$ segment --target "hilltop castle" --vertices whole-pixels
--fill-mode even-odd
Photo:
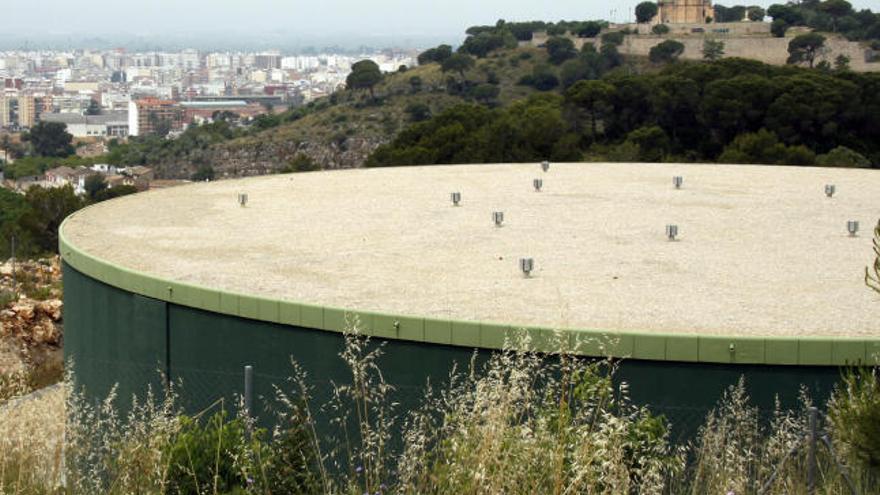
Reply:
[[[660,0],[658,3],[658,13],[653,22],[656,24],[687,24],[702,23],[706,22],[707,18],[714,18],[714,9],[711,0]]]

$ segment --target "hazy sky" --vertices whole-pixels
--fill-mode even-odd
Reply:
[[[16,22],[13,30],[31,35],[76,33],[101,35],[122,33],[147,36],[171,32],[178,33],[230,31],[258,36],[261,31],[292,31],[304,34],[393,35],[459,35],[466,26],[493,22],[500,17],[511,20],[606,19],[623,22],[631,18],[631,10],[640,0],[608,1],[578,0],[309,0],[142,0],[137,2],[96,0],[8,0],[6,11]],[[879,8],[880,0],[850,0],[856,8]],[[747,1],[720,2],[725,5],[741,3],[755,3],[767,5],[778,2]],[[20,22],[29,18],[36,24],[29,26]]]

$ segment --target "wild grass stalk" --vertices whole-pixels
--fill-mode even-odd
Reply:
[[[36,399],[18,400],[27,390],[22,380],[0,382],[0,494],[128,494],[132,493],[215,494],[225,493],[272,494],[556,494],[806,494],[808,414],[813,402],[803,390],[798,409],[785,411],[779,403],[769,417],[752,405],[743,380],[728,389],[706,420],[692,446],[672,445],[666,420],[631,402],[627,384],[616,378],[619,361],[589,360],[567,354],[567,340],[557,336],[559,353],[551,357],[523,351],[531,346],[528,335],[515,335],[505,350],[482,360],[475,354],[468,364],[427,385],[420,407],[399,414],[394,391],[380,370],[384,348],[360,333],[355,320],[339,357],[351,372],[343,383],[335,383],[328,403],[316,403],[312,379],[295,361],[287,384],[277,387],[271,401],[277,417],[272,431],[262,431],[239,403],[237,416],[229,413],[223,399],[193,418],[181,414],[177,396],[180,385],[133,400],[125,416],[119,415],[114,391],[98,403],[72,388],[69,375],[61,387]],[[850,493],[846,476],[862,494],[878,493],[880,390],[877,372],[860,370],[847,374],[828,405],[828,421],[819,428],[833,440],[830,449],[820,443],[817,458],[818,494]]]

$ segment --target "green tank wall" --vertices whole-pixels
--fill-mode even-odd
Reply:
[[[74,269],[64,262],[65,303],[65,354],[73,363],[76,381],[93,397],[103,397],[116,384],[123,408],[133,393],[142,396],[149,386],[161,389],[163,376],[182,382],[181,399],[186,410],[197,413],[221,397],[230,400],[243,389],[243,366],[254,365],[256,397],[272,397],[274,384],[282,386],[291,372],[290,359],[295,359],[310,376],[318,404],[329,398],[331,382],[346,382],[349,372],[338,356],[343,344],[343,335],[338,332],[274,323],[207,311],[147,297],[108,285]],[[777,394],[785,406],[795,406],[800,386],[807,386],[818,400],[826,397],[839,377],[839,369],[831,366],[797,366],[694,363],[624,359],[617,379],[629,381],[632,400],[668,417],[673,423],[677,436],[690,436],[727,387],[744,375],[755,403],[765,409],[771,408]],[[429,377],[434,385],[447,377],[453,364],[466,365],[473,355],[474,348],[374,337],[374,341],[385,343],[385,353],[379,363],[386,380],[397,388],[395,397],[405,408],[416,406]],[[481,350],[479,359],[485,359],[490,350]]]

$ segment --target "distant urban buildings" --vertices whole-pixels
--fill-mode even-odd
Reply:
[[[119,138],[180,132],[189,125],[213,121],[214,115],[235,116],[246,121],[265,113],[303,104],[332,92],[344,85],[353,63],[364,58],[371,58],[386,72],[396,71],[400,65],[414,65],[416,53],[391,51],[353,56],[334,54],[302,55],[286,55],[279,51],[251,53],[183,51],[131,53],[119,49],[104,51],[84,50],[62,51],[0,51],[0,128],[13,132],[27,129],[42,121],[64,123],[75,138]]]

